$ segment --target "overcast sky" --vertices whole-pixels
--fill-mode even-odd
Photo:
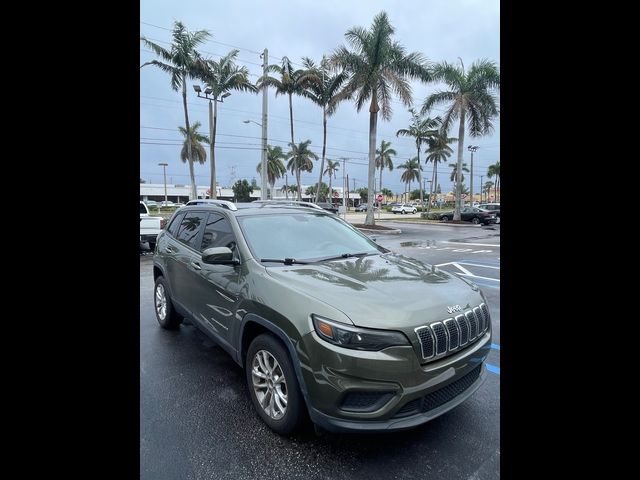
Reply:
[[[344,33],[354,25],[369,28],[375,15],[384,9],[395,29],[394,39],[403,44],[408,52],[419,51],[430,61],[459,62],[459,56],[467,69],[475,59],[487,58],[500,64],[499,45],[499,0],[406,0],[402,2],[387,0],[286,0],[226,2],[215,0],[142,0],[140,6],[140,34],[166,47],[171,40],[171,30],[174,20],[182,21],[190,31],[206,29],[213,35],[199,50],[206,56],[217,59],[235,47],[240,48],[237,63],[248,66],[253,83],[261,73],[259,52],[268,47],[270,64],[278,63],[284,55],[299,64],[304,55],[317,61],[345,42]],[[149,183],[162,183],[162,169],[157,163],[167,162],[167,182],[179,184],[189,184],[188,166],[179,160],[182,138],[176,127],[185,125],[180,93],[170,89],[169,75],[152,66],[140,69],[140,176]],[[235,92],[218,106],[216,146],[217,179],[220,186],[229,186],[237,179],[260,180],[255,168],[260,161],[261,128],[253,123],[243,124],[246,118],[260,123],[262,95]],[[343,102],[328,121],[327,158],[335,159],[348,156],[347,167],[351,189],[355,178],[356,189],[367,185],[368,107],[357,113],[353,102]],[[414,139],[395,136],[396,130],[409,127],[411,115],[396,97],[393,105],[393,118],[387,122],[378,116],[377,146],[383,139],[391,142],[398,154],[393,163],[397,166],[416,155]],[[312,141],[311,147],[320,157],[322,148],[322,110],[305,98],[293,97],[294,135],[297,143],[308,139]],[[500,160],[500,138],[499,119],[495,119],[495,131],[489,136],[474,139],[467,136],[465,146],[472,144],[480,147],[474,155],[474,191],[478,191],[481,175],[486,175],[487,166]],[[282,146],[286,152],[290,134],[287,96],[276,96],[271,88],[268,103],[269,119],[268,144]],[[208,102],[197,97],[189,80],[188,105],[191,122],[200,121],[202,133],[209,134]],[[383,186],[398,194],[405,190],[400,180],[401,169],[383,172]],[[439,89],[437,85],[412,82],[414,104],[419,108],[427,95]],[[443,192],[451,190],[450,167],[441,164],[438,169],[439,181]],[[196,165],[197,185],[209,185],[210,168],[208,159],[205,165]],[[302,173],[302,184],[311,184],[317,181],[319,162],[312,173]],[[157,57],[140,42],[140,64]],[[423,164],[425,178],[430,179],[432,167]],[[334,184],[341,185],[342,165]],[[455,148],[449,163],[455,162],[457,152]],[[469,163],[469,152],[465,151],[465,162]],[[296,182],[289,173],[289,185]],[[457,136],[457,126],[449,135]],[[431,115],[442,113],[442,106]],[[464,184],[469,185],[467,173]]]

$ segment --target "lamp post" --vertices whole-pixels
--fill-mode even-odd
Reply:
[[[228,91],[220,96],[217,94],[213,95],[213,91],[211,87],[207,86],[204,91],[205,96],[201,95],[202,91],[201,87],[198,85],[192,85],[198,97],[209,100],[209,124],[210,146],[211,178],[210,190],[211,190],[210,198],[215,199],[217,198],[217,185],[216,178],[215,155],[215,139],[217,119],[217,103],[219,102],[223,103],[225,98],[231,95]]]
[[[473,153],[480,147],[476,146],[470,145],[469,144],[468,149],[471,153],[470,170],[470,190],[469,188],[470,196],[470,206],[473,207]]]
[[[268,200],[267,190],[268,191],[267,152],[267,145],[266,130],[264,125],[255,121],[251,120],[245,120],[242,122],[246,124],[253,123],[261,127],[262,127],[262,145],[261,168],[261,200]]]
[[[164,184],[165,200],[165,205],[166,205],[168,200],[167,197],[167,191],[166,172],[166,166],[168,166],[168,164],[166,163],[159,163],[158,165],[163,167]]]

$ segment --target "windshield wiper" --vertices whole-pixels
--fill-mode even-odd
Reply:
[[[357,257],[358,258],[364,257],[369,255],[373,255],[378,253],[380,252],[364,252],[360,253],[344,253],[340,255],[323,258],[317,261],[325,261],[341,259]]]
[[[308,264],[313,262],[300,261],[292,258],[286,258],[284,259],[262,259],[259,261],[263,262],[267,262],[282,263],[286,265],[299,264]]]

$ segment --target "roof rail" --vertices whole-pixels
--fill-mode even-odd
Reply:
[[[187,205],[194,205],[211,204],[220,206],[229,210],[235,211],[238,210],[236,206],[233,202],[224,200],[210,199],[198,199],[196,200],[188,201]]]
[[[322,207],[310,202],[292,200],[288,200],[256,200],[251,203],[257,203],[265,205],[281,205],[298,206],[311,208],[321,210],[323,210]]]

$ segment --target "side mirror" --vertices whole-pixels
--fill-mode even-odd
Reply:
[[[219,264],[234,265],[240,263],[236,260],[234,260],[232,250],[227,247],[213,247],[207,249],[202,252],[202,262],[209,264]]]

